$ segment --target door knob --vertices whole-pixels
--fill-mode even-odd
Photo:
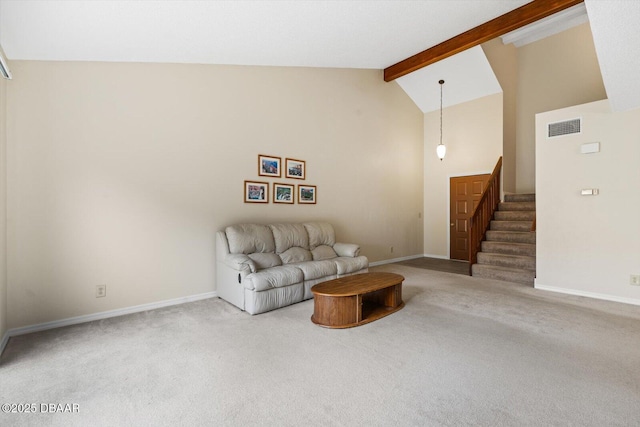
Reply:
[[[449,224],[451,225],[452,228],[454,225],[454,223]]]

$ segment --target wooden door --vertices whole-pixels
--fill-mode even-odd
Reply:
[[[468,222],[474,208],[476,207],[490,177],[490,174],[456,177],[450,177],[450,259],[468,261]]]

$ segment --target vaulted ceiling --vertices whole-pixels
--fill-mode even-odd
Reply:
[[[0,44],[10,60],[103,61],[220,64],[384,69],[404,59],[528,3],[528,0],[450,0],[410,1],[400,0],[357,1],[284,0],[280,1],[164,1],[96,0],[74,1],[46,0],[0,0]],[[607,91],[613,103],[623,109],[640,107],[640,86],[632,81],[640,67],[640,42],[635,31],[635,23],[640,21],[640,2],[620,0],[585,0]],[[455,85],[447,87],[449,97],[457,98]]]

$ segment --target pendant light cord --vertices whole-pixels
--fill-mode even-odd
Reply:
[[[440,86],[440,145],[442,145],[442,131],[443,125],[442,127],[443,118],[442,120],[443,114],[443,88],[444,80],[440,80],[439,82]]]

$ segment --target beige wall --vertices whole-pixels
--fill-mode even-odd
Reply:
[[[516,192],[516,116],[518,72],[517,50],[513,44],[504,45],[501,39],[497,38],[482,45],[483,50],[499,82],[503,92],[503,159],[502,182],[504,192],[512,193]]]
[[[7,275],[6,262],[7,258],[6,253],[6,154],[6,97],[7,81],[0,77],[0,343],[1,343],[7,329]]]
[[[606,95],[597,59],[589,24],[587,23],[517,49],[518,63],[516,121],[517,126],[516,137],[516,191],[522,193],[535,191],[535,114],[552,110],[604,99]]]
[[[424,185],[425,190],[424,201],[424,253],[429,256],[449,258],[449,177],[491,173],[498,159],[502,155],[503,119],[502,105],[503,101],[501,93],[450,107],[443,110],[443,142],[447,147],[447,155],[441,162],[436,155],[436,147],[439,143],[440,121],[440,113],[437,111],[425,114]]]
[[[397,84],[384,83],[381,71],[266,67],[13,61],[13,82],[8,94],[8,260],[10,267],[8,281],[8,324],[10,328],[215,291],[214,233],[227,225],[242,222],[327,220],[335,224],[338,240],[359,243],[371,262],[422,253],[423,163],[423,115]],[[243,180],[257,180],[257,157],[259,153],[307,160],[307,184],[318,185],[317,205],[253,205],[243,203]],[[95,285],[107,284],[107,298],[95,299]],[[266,181],[298,183],[294,180],[262,178]]]
[[[640,170],[638,166],[640,147],[638,140],[640,133],[640,109],[619,113],[611,113],[609,102],[605,100],[536,115],[537,257],[537,270],[536,287],[640,304],[640,286],[630,286],[630,274],[640,274],[640,223],[637,218],[640,207]],[[577,118],[583,118],[583,133],[548,139],[545,134],[547,123]],[[600,141],[600,153],[580,154],[581,144]],[[601,193],[596,196],[580,196],[581,189],[597,188]]]

